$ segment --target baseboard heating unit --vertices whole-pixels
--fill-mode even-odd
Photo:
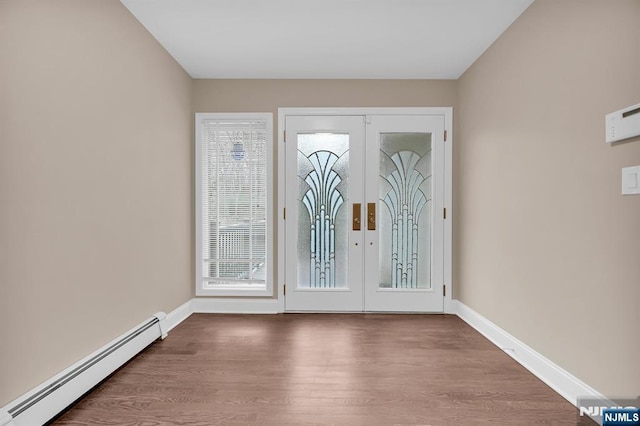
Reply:
[[[164,323],[166,317],[165,313],[158,313],[148,320],[135,327],[39,386],[0,409],[0,426],[28,426],[41,425],[49,421],[145,348],[158,339],[163,339],[167,335],[165,330]]]

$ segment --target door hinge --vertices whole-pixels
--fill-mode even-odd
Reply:
[[[445,207],[443,210],[443,218],[446,219],[447,217],[447,210]]]
[[[283,135],[283,140],[286,144],[286,130],[284,130]]]
[[[283,284],[283,295],[287,296],[286,295],[286,284]]]
[[[447,285],[443,284],[443,297],[446,297],[446,286]]]
[[[444,130],[444,140],[446,143],[447,139],[447,130]]]
[[[286,208],[283,208],[283,220],[286,220]]]

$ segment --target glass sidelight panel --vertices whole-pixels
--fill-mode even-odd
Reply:
[[[380,288],[396,289],[400,288],[431,289],[431,227],[432,205],[432,138],[430,133],[380,133],[379,194],[379,207],[378,220],[380,242],[379,261]]]
[[[348,199],[349,134],[312,133],[310,134],[298,134],[297,142],[298,234],[297,248],[298,268],[298,288],[347,288],[347,251],[349,230]]]

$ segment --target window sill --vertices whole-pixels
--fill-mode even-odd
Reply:
[[[199,286],[196,290],[196,296],[218,296],[241,297],[272,297],[273,293],[270,289],[266,288],[258,289],[245,289],[237,288],[215,289],[205,289]]]

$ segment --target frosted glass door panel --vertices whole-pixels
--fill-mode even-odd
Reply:
[[[375,199],[376,209],[373,218],[376,225],[375,230],[367,230],[365,241],[365,257],[369,266],[365,268],[365,310],[379,311],[443,312],[442,274],[443,258],[443,215],[435,212],[443,212],[444,118],[436,115],[400,116],[368,116],[370,123],[367,128],[367,146],[366,159],[367,166],[365,196],[368,204]]]
[[[298,277],[297,284],[298,288],[347,288],[348,238],[348,204],[349,134],[325,133],[297,134],[297,152],[298,224],[297,258]]]
[[[286,149],[284,185],[286,189],[284,220],[286,246],[284,291],[285,295],[285,310],[290,311],[328,311],[361,312],[363,308],[363,232],[354,229],[355,218],[353,214],[355,206],[363,204],[364,121],[362,117],[350,116],[286,116]]]
[[[402,288],[427,289],[431,287],[431,214],[432,184],[431,133],[380,133],[379,213],[380,249],[379,275],[381,288]]]

